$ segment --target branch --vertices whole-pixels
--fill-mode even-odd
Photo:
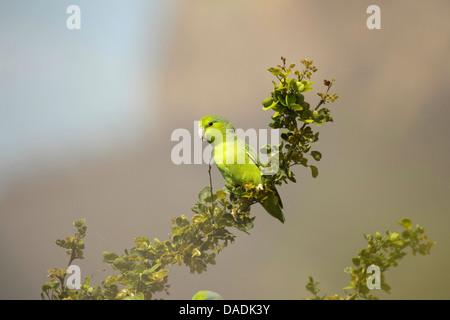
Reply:
[[[212,222],[214,223],[214,218],[215,204],[214,197],[212,180],[211,169],[212,165],[211,164],[211,160],[213,159],[213,155],[211,155],[211,157],[209,161],[208,170],[209,179],[210,185],[211,203],[211,211],[210,213]]]

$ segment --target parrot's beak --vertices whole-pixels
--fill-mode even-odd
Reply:
[[[205,137],[205,130],[201,125],[198,129],[198,135],[202,141]]]

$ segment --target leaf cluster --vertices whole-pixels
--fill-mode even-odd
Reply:
[[[57,269],[49,270],[49,281],[42,286],[42,298],[55,299],[151,299],[155,293],[164,292],[168,293],[168,267],[175,264],[184,265],[189,268],[191,273],[201,273],[207,270],[207,265],[215,263],[216,255],[235,240],[235,236],[227,228],[234,227],[245,232],[253,227],[254,218],[250,218],[246,215],[233,216],[233,204],[222,190],[218,190],[214,193],[213,202],[210,197],[211,191],[209,186],[201,190],[198,196],[198,200],[192,209],[194,215],[189,219],[184,215],[172,219],[172,230],[168,240],[164,241],[154,238],[152,241],[146,237],[138,237],[134,239],[135,246],[120,255],[113,252],[103,252],[103,263],[112,267],[119,274],[114,274],[107,277],[100,286],[90,286],[91,277],[87,277],[79,290],[71,289],[63,285],[67,270]],[[68,237],[64,240],[57,240],[57,244],[68,249],[71,257],[82,258],[81,244],[78,231],[73,237]],[[73,223],[78,226],[82,222],[82,227],[85,231],[84,220]]]
[[[338,299],[343,300],[366,299],[373,300],[378,299],[367,286],[367,282],[371,274],[367,272],[368,267],[374,265],[380,267],[380,287],[385,292],[390,293],[391,287],[386,283],[385,272],[394,267],[398,266],[398,261],[409,253],[415,256],[416,254],[425,255],[429,254],[431,249],[436,243],[429,240],[423,227],[418,225],[414,229],[411,220],[406,217],[397,222],[405,229],[401,232],[393,232],[386,230],[384,236],[378,232],[374,234],[364,235],[364,237],[367,242],[367,247],[358,251],[358,255],[352,258],[353,266],[345,268],[344,271],[350,275],[350,285],[344,288],[345,296],[334,295],[328,297],[325,295],[319,296],[318,282],[316,282],[310,277],[306,285],[306,289],[314,295],[311,299]]]
[[[263,110],[271,110],[275,111],[269,127],[276,129],[284,129],[281,135],[282,143],[278,146],[279,154],[279,169],[277,174],[272,178],[274,183],[279,184],[289,181],[296,182],[295,176],[290,167],[300,165],[310,168],[313,178],[318,177],[318,168],[313,164],[308,164],[311,158],[319,162],[322,157],[321,152],[312,149],[312,144],[319,140],[319,132],[315,132],[310,125],[320,126],[328,122],[333,122],[330,109],[321,106],[327,103],[334,102],[338,97],[337,93],[330,96],[329,92],[335,80],[323,80],[326,88],[325,93],[317,93],[321,98],[314,109],[305,99],[305,93],[311,90],[314,83],[309,81],[313,73],[319,70],[313,64],[312,60],[303,59],[300,63],[304,66],[302,70],[295,70],[296,64],[293,63],[287,66],[285,57],[281,57],[282,65],[268,69],[278,80],[273,82],[273,89],[270,96],[263,100]]]

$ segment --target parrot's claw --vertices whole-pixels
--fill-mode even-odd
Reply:
[[[259,184],[256,188],[257,191],[261,191],[265,189],[264,188],[262,184]]]

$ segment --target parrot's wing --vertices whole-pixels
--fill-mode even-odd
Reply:
[[[261,167],[261,163],[258,155],[249,145],[242,141],[241,142],[242,148],[244,149],[251,162],[255,164],[256,166]]]

